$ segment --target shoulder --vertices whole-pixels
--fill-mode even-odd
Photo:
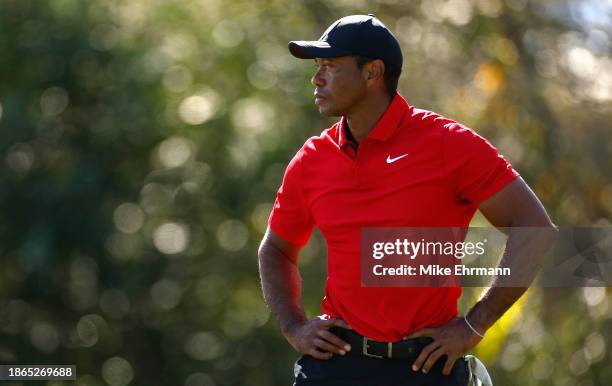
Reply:
[[[432,111],[418,108],[414,107],[411,111],[410,119],[413,124],[428,126],[439,128],[443,128],[446,126],[457,122],[442,115]]]
[[[336,122],[334,125],[324,130],[317,136],[313,136],[307,139],[303,145],[298,151],[296,156],[303,160],[306,160],[319,157],[323,155],[328,151],[333,148],[334,144],[338,142],[338,131],[340,126],[340,122]]]
[[[437,131],[445,140],[452,141],[462,141],[479,140],[483,138],[472,129],[465,125],[435,112],[423,109],[413,108],[411,118],[412,124],[425,127],[429,130]]]

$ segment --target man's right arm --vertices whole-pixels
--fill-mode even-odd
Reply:
[[[288,341],[297,351],[323,360],[331,358],[333,352],[343,356],[349,349],[348,344],[329,331],[333,326],[350,328],[342,319],[317,317],[309,320],[303,309],[301,299],[301,278],[297,264],[300,248],[284,239],[268,228],[260,245],[258,255],[259,268],[264,298],[278,321],[281,331]]]

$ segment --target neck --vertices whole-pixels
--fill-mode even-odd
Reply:
[[[392,99],[386,93],[383,95],[372,97],[371,100],[366,100],[355,110],[350,112],[345,115],[349,128],[354,139],[359,143],[367,137],[390,105]]]

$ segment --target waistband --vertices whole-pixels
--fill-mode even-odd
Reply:
[[[359,334],[355,331],[337,327],[335,327],[329,330],[351,345],[351,349],[346,355],[357,355],[382,359],[416,359],[423,348],[434,340],[429,337],[422,337],[404,340],[396,342],[382,342],[370,339]]]

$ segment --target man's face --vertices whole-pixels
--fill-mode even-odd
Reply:
[[[315,103],[318,107],[320,113],[325,116],[339,116],[346,115],[361,102],[363,101],[366,93],[366,81],[363,75],[363,69],[359,69],[354,57],[350,56],[344,56],[335,58],[319,58],[315,59],[316,71],[311,80],[312,84],[316,86],[315,93]]]

